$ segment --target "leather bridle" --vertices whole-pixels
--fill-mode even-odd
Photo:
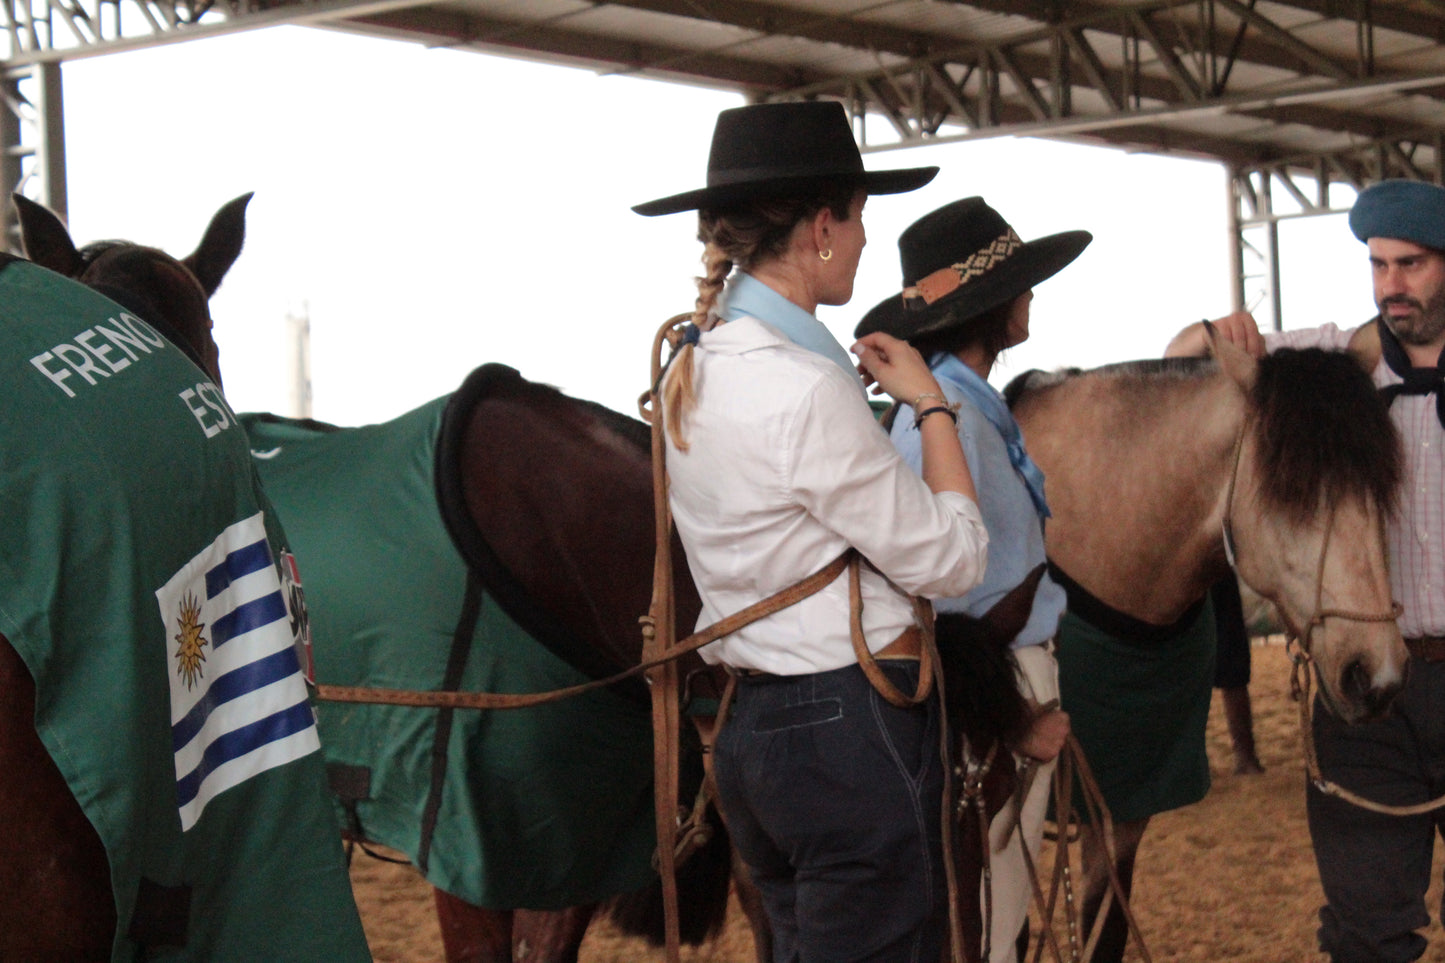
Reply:
[[[1312,682],[1318,671],[1312,652],[1312,634],[1330,618],[1363,623],[1395,622],[1403,611],[1401,603],[1392,600],[1390,612],[1366,612],[1324,607],[1323,602],[1323,587],[1327,554],[1335,518],[1335,506],[1331,503],[1325,526],[1317,568],[1313,612],[1301,631],[1285,613],[1276,596],[1260,593],[1263,598],[1275,605],[1285,623],[1287,644],[1291,657],[1291,693],[1300,708],[1301,731],[1308,779],[1320,793],[1335,796],[1367,810],[1388,815],[1410,816],[1422,814],[1445,806],[1445,795],[1423,803],[1406,806],[1387,805],[1372,801],[1324,777],[1321,770],[1313,734],[1313,707]],[[1247,419],[1236,440],[1223,521],[1224,550],[1231,566],[1237,573],[1237,549],[1232,530],[1232,511],[1244,439],[1250,423]]]

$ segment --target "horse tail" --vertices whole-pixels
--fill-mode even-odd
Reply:
[[[715,937],[721,930],[726,920],[731,882],[731,842],[726,830],[718,823],[708,841],[677,867],[676,875],[679,898],[679,935],[684,944],[697,946]],[[607,916],[620,931],[630,936],[642,937],[655,947],[665,943],[664,915],[661,882],[655,879],[649,886],[635,892],[616,897],[603,908]]]
[[[993,743],[1016,744],[1027,732],[1033,714],[1019,689],[1007,648],[994,640],[979,637],[976,620],[958,613],[938,613],[936,625],[937,642],[943,668],[950,726],[955,733],[969,734],[977,751],[984,752]]]
[[[679,933],[682,941],[693,946],[700,945],[718,934],[726,921],[731,880],[732,847],[728,833],[714,812],[712,830],[706,841],[676,867],[679,910]],[[602,909],[621,932],[645,939],[653,946],[662,946],[666,941],[661,879],[656,877],[648,886],[634,892],[614,897]],[[679,803],[689,806],[696,797],[703,779],[700,745],[693,727],[689,724],[683,728],[682,765]]]

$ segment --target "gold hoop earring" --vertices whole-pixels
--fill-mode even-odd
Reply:
[[[831,248],[824,251],[820,251],[819,254],[820,260],[826,262],[830,261],[833,255],[834,254]]]

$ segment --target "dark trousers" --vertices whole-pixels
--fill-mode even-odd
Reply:
[[[1434,837],[1445,825],[1445,809],[1410,817],[1377,814],[1309,787],[1307,797],[1310,831],[1327,904],[1320,910],[1319,944],[1335,963],[1404,963],[1418,959],[1427,949],[1427,940],[1417,932],[1430,922],[1424,898],[1431,880]],[[1375,802],[1393,805],[1417,804],[1445,793],[1445,664],[1411,659],[1409,680],[1387,719],[1351,727],[1333,718],[1316,699],[1314,732],[1323,776]]]
[[[881,699],[856,664],[841,669],[802,676],[741,678],[731,716],[717,739],[714,764],[720,802],[732,839],[752,872],[773,928],[776,963],[935,963],[940,957],[946,922],[946,892],[941,843],[942,770],[939,758],[939,715],[936,695],[920,708],[898,709]],[[900,691],[914,692],[919,663],[886,660],[881,664]]]

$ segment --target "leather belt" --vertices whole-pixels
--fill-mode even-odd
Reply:
[[[1445,637],[1439,636],[1424,636],[1403,639],[1410,654],[1424,661],[1432,663],[1445,661]]]
[[[922,648],[922,633],[919,627],[915,625],[907,628],[896,638],[882,649],[873,654],[876,660],[917,660],[921,658]],[[742,680],[758,681],[765,679],[778,679],[787,677],[755,669],[727,666],[726,671]]]
[[[894,640],[874,654],[875,659],[920,659],[922,651],[922,633],[918,626],[914,625],[908,627]]]

